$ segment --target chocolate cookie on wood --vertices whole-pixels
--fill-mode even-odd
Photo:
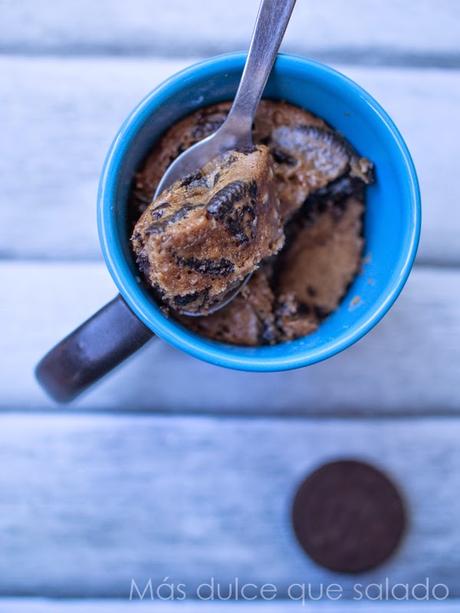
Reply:
[[[398,547],[406,527],[406,514],[402,499],[396,487],[384,473],[370,465],[356,460],[341,460],[323,465],[307,477],[299,487],[295,496],[292,513],[293,526],[297,539],[307,554],[317,563],[333,571],[347,573],[357,573],[372,569],[383,563]]]

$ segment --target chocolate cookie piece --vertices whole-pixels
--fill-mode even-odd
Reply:
[[[257,268],[263,259],[278,252],[285,240],[279,213],[279,203],[274,190],[271,158],[266,146],[260,146],[249,152],[233,151],[211,161],[201,170],[176,182],[148,206],[135,226],[132,238],[132,245],[147,282],[158,291],[163,301],[179,312],[207,311],[223,295]]]
[[[286,222],[302,207],[309,196],[316,191],[326,186],[340,177],[350,175],[357,178],[364,183],[372,183],[372,164],[366,159],[359,156],[347,141],[320,118],[305,110],[286,103],[263,100],[260,104],[255,120],[254,135],[254,142],[262,142],[268,145],[274,161],[274,169],[282,219]]]
[[[375,467],[363,462],[348,459],[325,464],[310,474],[300,486],[294,500],[292,514],[294,532],[303,549],[315,562],[335,572],[352,573],[364,572],[380,565],[396,551],[406,527],[406,515],[402,499],[397,489],[387,476]]]

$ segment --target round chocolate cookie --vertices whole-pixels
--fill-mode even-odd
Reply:
[[[294,531],[299,542],[307,554],[317,563],[333,571],[347,573],[359,573],[373,568],[384,562],[396,549],[404,532],[406,524],[406,516],[402,499],[395,486],[382,472],[368,464],[353,460],[341,460],[323,465],[307,477],[299,487],[293,503],[292,516]]]

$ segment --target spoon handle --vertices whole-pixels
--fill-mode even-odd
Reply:
[[[254,117],[265,86],[271,71],[279,48],[292,13],[296,0],[261,0],[246,62],[235,98],[224,127],[238,137],[237,144],[243,147],[252,145],[251,129]]]

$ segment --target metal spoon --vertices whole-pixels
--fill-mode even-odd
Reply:
[[[155,192],[155,198],[175,181],[201,168],[212,159],[231,149],[243,149],[252,147],[252,126],[256,111],[294,7],[296,0],[261,0],[247,58],[236,95],[228,115],[224,122],[216,132],[186,150],[168,167]],[[236,287],[231,288],[203,313],[199,312],[180,312],[185,315],[194,316],[212,313],[224,307],[235,297],[248,281],[251,275],[247,275]]]

